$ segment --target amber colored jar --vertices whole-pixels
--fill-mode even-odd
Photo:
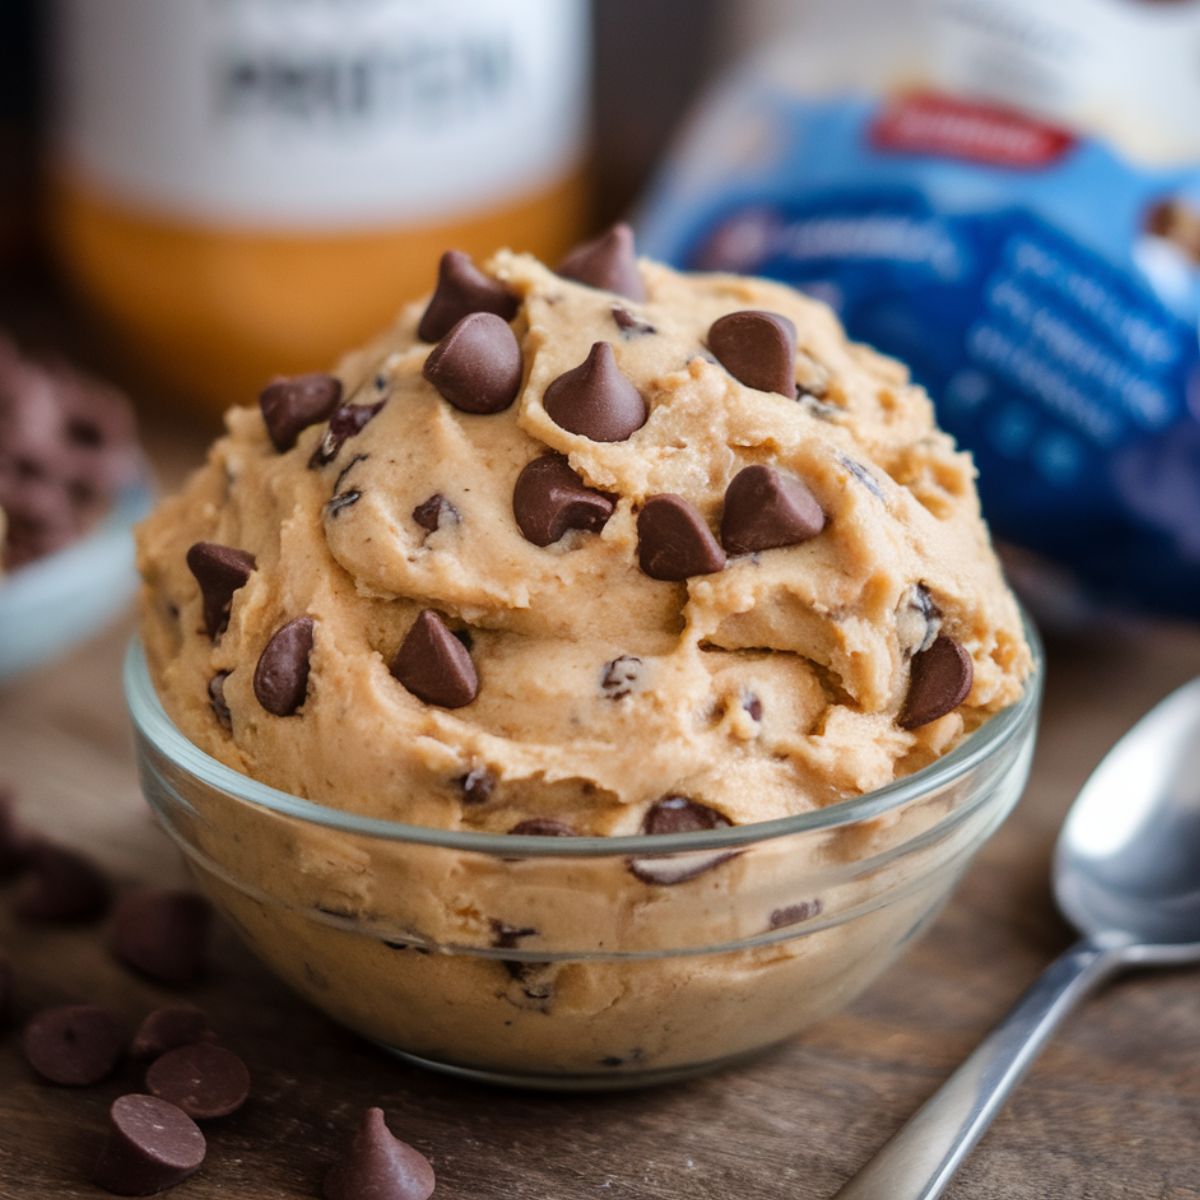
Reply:
[[[586,108],[588,33],[586,0],[170,0],[58,0],[55,39],[57,110],[52,197],[52,233],[67,271],[138,363],[180,396],[216,408],[251,399],[273,374],[325,367],[344,350],[385,325],[404,302],[430,287],[440,251],[453,246],[481,256],[504,244],[553,258],[581,231],[585,200],[581,165]]]

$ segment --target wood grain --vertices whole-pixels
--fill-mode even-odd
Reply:
[[[647,1200],[816,1200],[831,1195],[937,1086],[1071,935],[1053,911],[1047,880],[1052,843],[1066,806],[1105,748],[1152,702],[1200,669],[1200,632],[1162,629],[1052,645],[1044,727],[1032,784],[1017,813],[986,848],[933,932],[852,1009],[750,1066],[691,1083],[638,1093],[577,1097],[505,1092],[427,1074],[385,1058],[287,993],[222,931],[214,976],[191,996],[252,1067],[255,1096],[244,1112],[210,1127],[210,1154],[203,1173],[171,1194],[181,1200],[289,1200],[320,1195],[320,1178],[363,1106],[383,1104],[394,1129],[433,1158],[445,1200],[592,1200],[599,1195]],[[955,1200],[1195,1200],[1200,1197],[1200,996],[1196,974],[1178,973],[1120,981],[1090,1005],[1057,1038],[950,1190]],[[122,882],[181,880],[179,859],[153,825],[138,795],[118,677],[127,624],[39,674],[0,688],[0,778],[16,786],[26,822],[95,853]],[[0,1200],[96,1196],[85,1181],[112,1097],[141,1085],[131,1067],[105,1086],[80,1092],[43,1086],[30,1077],[11,1031],[0,1035]],[[18,965],[20,1012],[67,999],[100,999],[132,1024],[169,994],[130,977],[109,960],[100,930],[33,930],[13,922],[0,892],[0,942]]]

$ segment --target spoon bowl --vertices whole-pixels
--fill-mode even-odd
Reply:
[[[1124,939],[1143,946],[1188,947],[1200,957],[1200,681],[1183,686],[1156,707],[1111,749],[1080,793],[1060,834],[1054,869],[1056,898],[1062,911],[1080,931],[1095,939]],[[1177,955],[1165,955],[1163,960],[1178,961]]]

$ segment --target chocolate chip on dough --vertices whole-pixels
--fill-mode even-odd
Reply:
[[[227,731],[232,731],[232,715],[225,698],[224,689],[225,682],[232,672],[225,670],[216,672],[210,679],[207,688],[211,709],[219,724]]]
[[[642,571],[652,578],[668,581],[682,581],[694,576],[720,572],[726,566],[726,555],[701,514],[687,501],[678,495],[662,494],[648,497],[637,517],[638,555]]]
[[[461,790],[464,803],[474,805],[486,803],[491,799],[498,782],[496,776],[484,767],[474,767],[456,781]]]
[[[324,1200],[402,1200],[428,1200],[435,1190],[435,1175],[432,1167],[424,1155],[392,1134],[386,1123],[382,1109],[374,1106],[366,1112],[347,1152],[325,1177],[323,1193]]]
[[[522,375],[522,357],[520,347],[511,329],[503,319],[491,313],[477,312],[463,317],[438,343],[427,357],[423,369],[424,378],[453,406],[463,412],[482,415],[498,413],[511,405],[519,392]]]
[[[115,1019],[104,1009],[91,1005],[70,1005],[41,1010],[26,1025],[22,1034],[22,1050],[29,1064],[38,1075],[51,1082],[64,1086],[89,1086],[106,1078],[115,1068],[124,1047],[124,1037]]]
[[[577,836],[576,832],[570,825],[551,818],[537,817],[526,819],[515,825],[508,831],[509,835],[520,836],[566,837]]]
[[[602,671],[600,685],[601,691],[606,698],[615,701],[631,694],[639,688],[644,664],[641,658],[631,655],[621,655],[605,664]]]
[[[525,927],[513,926],[503,921],[493,918],[490,922],[493,934],[492,945],[497,948],[508,949],[518,948],[522,939],[538,935],[538,929],[531,927]]]
[[[619,370],[611,343],[595,342],[584,362],[559,376],[548,385],[543,396],[543,407],[552,420],[563,429],[594,441],[610,443],[624,441],[645,424],[649,416],[646,402],[632,382]]]
[[[209,542],[197,542],[187,550],[186,562],[201,591],[204,626],[209,637],[215,639],[227,627],[233,594],[245,585],[257,565],[253,555],[243,550]]]
[[[241,1108],[249,1096],[251,1083],[248,1069],[239,1056],[224,1048],[207,1042],[197,1042],[168,1051],[153,1062],[146,1074],[146,1087],[150,1093],[177,1106],[181,1111],[194,1120],[213,1119],[229,1115]]]
[[[591,287],[616,293],[636,302],[646,299],[645,287],[638,269],[632,229],[626,223],[618,223],[597,237],[574,247],[558,264],[557,272],[560,276]]]
[[[462,519],[456,507],[441,493],[436,493],[413,509],[412,516],[415,523],[430,532],[435,532],[443,526],[457,523]]]
[[[799,544],[816,536],[823,530],[826,520],[823,510],[806,484],[793,475],[763,463],[744,467],[734,478],[726,491],[721,526],[721,540],[727,553],[738,555]]]
[[[98,918],[107,908],[110,896],[109,885],[98,867],[84,855],[46,842],[37,842],[28,851],[26,876],[16,900],[15,911],[24,920],[58,923],[84,922]]]
[[[532,460],[520,472],[513,491],[513,511],[517,524],[526,540],[538,546],[545,547],[559,540],[569,530],[599,532],[611,517],[615,506],[612,498],[585,485],[562,454],[549,453]]]
[[[367,405],[342,405],[330,416],[327,431],[309,459],[309,467],[314,469],[326,465],[334,459],[346,441],[358,435],[383,407],[385,400]]]
[[[478,676],[469,652],[436,612],[427,609],[420,612],[391,663],[390,672],[408,691],[427,703],[448,708],[459,708],[471,703],[477,697],[479,686]]]
[[[732,823],[718,810],[681,795],[669,795],[655,802],[646,812],[642,825],[642,833],[649,835],[667,835],[729,827]]]
[[[902,651],[907,658],[929,649],[939,634],[942,621],[941,611],[925,586],[919,583],[911,585],[898,604],[896,616],[897,640]]]
[[[955,639],[941,634],[928,649],[918,653],[912,658],[909,691],[898,723],[904,728],[912,730],[936,720],[959,706],[969,695],[973,681],[973,661],[967,650]]]
[[[878,499],[886,503],[886,498],[879,482],[867,468],[855,460],[845,456],[840,456],[839,460],[842,466],[860,483]]]
[[[764,707],[761,699],[755,692],[745,692],[741,701],[743,710],[756,722],[761,722],[764,714]]]
[[[113,952],[120,961],[151,979],[170,985],[187,984],[201,977],[207,967],[211,909],[202,897],[188,891],[148,889],[123,897],[116,907],[112,941]]]
[[[789,398],[795,398],[797,391],[795,376],[796,327],[788,318],[776,313],[754,310],[745,310],[727,314],[713,323],[708,332],[707,342],[709,350],[733,377],[747,386],[761,391],[777,393]]]
[[[812,919],[820,915],[823,910],[823,902],[817,898],[809,901],[804,901],[773,910],[769,919],[769,930],[775,930]]]
[[[466,253],[450,249],[443,254],[439,263],[437,286],[418,324],[418,337],[425,342],[438,342],[457,322],[470,313],[481,312],[492,313],[507,322],[515,316],[519,306],[519,299],[503,284],[480,271]]]
[[[291,449],[304,429],[330,417],[342,400],[342,384],[336,377],[323,373],[311,373],[273,381],[260,393],[259,402],[267,432],[276,450],[282,453]]]
[[[314,640],[314,620],[309,617],[298,617],[284,624],[271,637],[259,658],[253,680],[254,694],[263,708],[276,716],[287,717],[295,714],[305,701],[309,676],[309,662]]]
[[[611,310],[612,317],[614,322],[623,335],[636,336],[643,336],[655,334],[657,330],[655,326],[639,318],[622,305],[613,303]]]
[[[206,1155],[206,1141],[198,1126],[173,1104],[150,1095],[130,1094],[115,1099],[110,1109],[110,1127],[108,1137],[92,1175],[92,1181],[101,1188],[116,1195],[139,1196],[155,1194],[179,1184],[199,1170]]]
[[[354,488],[334,495],[325,505],[327,515],[332,518],[337,518],[342,511],[354,505],[361,497],[362,492]]]
[[[642,823],[642,833],[648,835],[668,835],[717,829],[730,827],[732,823],[719,811],[685,796],[669,795],[657,801],[647,810]],[[628,869],[637,878],[646,883],[669,886],[689,881],[721,864],[733,856],[730,851],[709,855],[688,854],[633,858],[628,861]]]

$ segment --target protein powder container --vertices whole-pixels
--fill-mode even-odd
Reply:
[[[581,232],[585,199],[581,167],[588,82],[587,0],[170,0],[57,0],[54,36],[57,106],[54,149],[54,236],[69,273],[140,363],[176,392],[215,407],[252,399],[273,374],[328,367],[340,350],[385,325],[405,300],[429,287],[440,251],[452,246],[480,256],[506,244],[553,258]]]

